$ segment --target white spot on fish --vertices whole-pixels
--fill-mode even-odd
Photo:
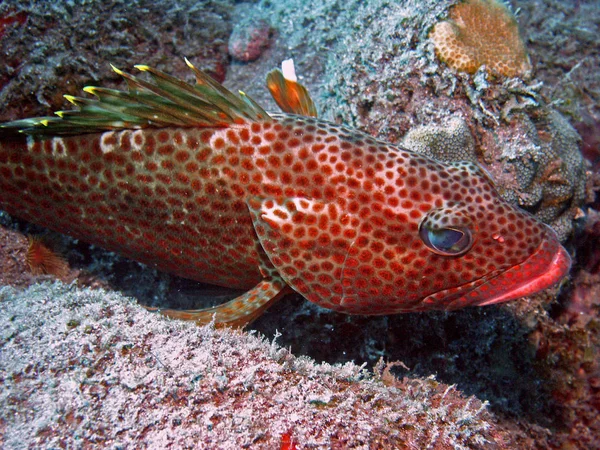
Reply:
[[[118,141],[117,137],[115,132],[104,132],[101,137],[100,147],[101,151],[105,154],[114,151]]]
[[[504,243],[504,237],[498,234],[494,234],[493,236],[492,234],[492,239],[493,239],[499,242],[500,243]]]

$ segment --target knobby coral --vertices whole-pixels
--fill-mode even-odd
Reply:
[[[491,71],[503,76],[512,77],[525,74],[531,69],[530,61],[519,33],[518,26],[514,17],[504,4],[497,0],[468,0],[463,3],[457,4],[450,9],[448,20],[437,23],[431,32],[430,37],[434,44],[438,57],[452,68],[469,73],[475,73],[482,65],[486,65]]]

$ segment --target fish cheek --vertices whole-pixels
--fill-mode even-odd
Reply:
[[[350,256],[352,246],[357,237],[356,229],[358,221],[355,217],[342,211],[336,203],[327,203],[299,197],[281,199],[258,197],[251,197],[247,201],[257,236],[268,257],[286,283],[307,299],[324,307],[346,312],[341,304],[345,294],[345,288],[351,284],[350,275],[352,271],[353,260]]]
[[[478,223],[469,210],[469,205],[455,203],[429,211],[421,220],[419,227],[419,237],[424,246],[430,253],[429,266],[434,269],[430,275],[432,279],[432,284],[422,299],[421,308],[426,309],[446,309],[446,305],[467,289],[469,285],[485,278],[488,273],[489,262],[485,257],[485,253],[489,239],[485,239],[485,223]]]

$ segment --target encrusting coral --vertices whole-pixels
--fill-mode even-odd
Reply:
[[[483,65],[486,65],[491,71],[500,75],[511,77],[526,74],[531,68],[530,62],[518,30],[518,26],[514,17],[508,9],[498,0],[468,0],[451,8],[449,15],[449,19],[436,24],[431,33],[430,37],[434,43],[436,52],[440,59],[454,69],[473,74]]]

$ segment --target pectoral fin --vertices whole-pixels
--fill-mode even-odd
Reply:
[[[275,277],[262,279],[253,289],[225,303],[214,307],[196,310],[184,310],[162,309],[146,307],[148,311],[157,311],[161,314],[170,318],[190,321],[194,321],[201,325],[210,323],[214,320],[216,326],[243,327],[247,325],[259,316],[270,306],[278,300],[286,292],[286,284],[281,278]]]

